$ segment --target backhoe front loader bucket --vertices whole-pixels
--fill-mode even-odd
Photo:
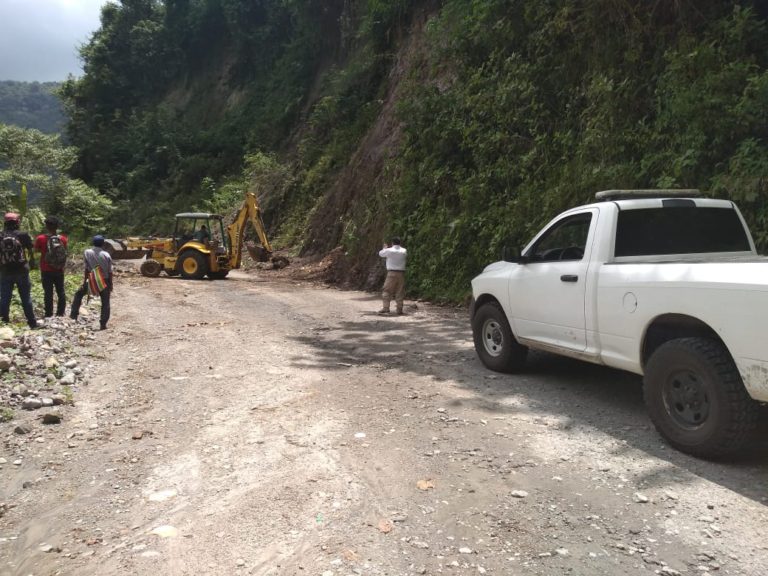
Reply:
[[[106,239],[104,243],[104,248],[114,260],[141,259],[151,251],[143,248],[133,249],[127,248],[124,242],[118,240]]]

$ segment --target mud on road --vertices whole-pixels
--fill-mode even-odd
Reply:
[[[706,574],[759,575],[768,573],[768,447],[759,446],[747,460],[727,465],[700,461],[666,448],[646,419],[639,377],[551,356],[533,355],[525,375],[507,376],[487,372],[475,358],[465,310],[442,309],[420,304],[402,317],[379,317],[376,296],[274,278],[263,272],[214,282],[129,277],[116,287],[111,330],[98,334],[89,384],[80,388],[61,425],[44,427],[28,412],[1,426],[0,502],[6,503],[0,522],[0,574],[37,575],[249,574],[310,575],[508,574],[531,575]],[[12,430],[21,420],[34,432],[21,438]]]

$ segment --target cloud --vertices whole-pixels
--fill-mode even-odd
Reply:
[[[46,81],[63,80],[69,74],[80,75],[82,71],[77,50],[99,26],[100,8],[107,0],[0,0],[0,80]]]

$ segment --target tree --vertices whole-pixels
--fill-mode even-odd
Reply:
[[[112,209],[111,202],[81,181],[72,179],[66,174],[76,160],[78,152],[72,147],[63,146],[57,135],[47,135],[35,130],[0,124],[0,205],[5,209],[13,208],[20,211],[24,216],[27,212],[27,190],[30,205],[47,212],[56,214],[72,229],[88,231],[99,225]],[[40,224],[29,221],[31,226]]]

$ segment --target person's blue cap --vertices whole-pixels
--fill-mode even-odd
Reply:
[[[95,246],[99,246],[103,245],[104,241],[104,237],[101,235],[95,235],[92,240],[92,244]]]

